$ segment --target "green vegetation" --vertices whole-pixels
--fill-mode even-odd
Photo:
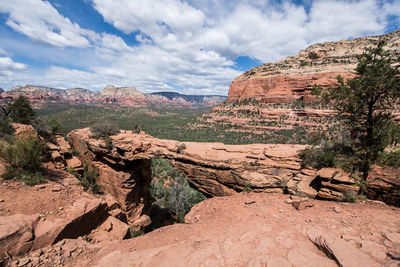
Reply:
[[[396,168],[400,168],[400,150],[395,150],[397,151],[381,151],[379,154],[377,161],[378,164],[382,166],[387,166]]]
[[[70,168],[68,168],[68,172],[72,174],[79,180],[79,184],[83,186],[85,190],[89,190],[93,193],[96,194],[101,192],[101,186],[96,183],[98,175],[98,170],[94,168],[89,168],[89,166],[88,165],[84,165],[84,167],[83,174],[79,174],[79,173]]]
[[[192,189],[186,179],[179,173],[172,166],[166,159],[157,158],[152,160],[152,165],[151,167],[153,179],[150,185],[150,191],[151,195],[154,200],[153,205],[167,209],[170,214],[174,217],[177,222],[184,222],[184,217],[194,205],[205,199],[204,195],[198,191]]]
[[[98,122],[98,118],[115,123],[120,129],[131,130],[138,134],[141,130],[157,138],[170,139],[181,141],[212,142],[220,142],[228,144],[275,143],[319,144],[325,134],[326,129],[299,125],[300,121],[296,121],[292,124],[288,123],[288,117],[283,115],[278,118],[265,119],[262,114],[249,111],[239,111],[236,115],[227,111],[210,111],[206,109],[176,109],[151,107],[147,108],[124,108],[112,106],[104,107],[76,107],[42,110],[37,111],[39,118],[46,121],[57,119],[62,126],[62,133],[65,134],[74,129],[87,127]],[[265,107],[278,107],[276,104],[262,104],[252,99],[238,103],[225,103],[221,107],[239,107],[248,105],[252,108]],[[222,116],[236,118],[249,118],[253,119],[244,126],[235,124],[228,120],[207,121],[213,116]],[[327,125],[331,123],[330,119],[318,118],[310,118],[312,124]],[[325,105],[321,103],[302,103],[307,106],[317,107]],[[282,104],[279,107],[291,109],[293,104]],[[264,129],[264,127],[273,127],[273,129]]]
[[[5,169],[5,173],[1,174],[3,179],[18,179],[28,185],[34,185],[45,181],[42,164],[48,156],[46,143],[35,136],[26,136],[16,141],[13,135],[14,130],[10,123],[12,122],[28,124],[36,122],[36,115],[26,98],[21,96],[2,107],[1,105],[0,124],[0,156],[6,164]]]
[[[14,122],[16,123],[29,124],[35,120],[36,118],[36,114],[35,112],[30,105],[28,100],[24,97],[23,96],[19,96],[18,98],[14,100],[5,107],[5,112],[10,119]]]
[[[4,115],[2,113],[0,116],[0,139],[3,138],[7,138],[5,137],[10,136],[13,134],[14,130],[10,123],[9,119]]]
[[[84,164],[84,169],[82,174],[78,173],[79,172],[75,171],[70,167],[68,167],[67,171],[73,175],[79,180],[79,184],[83,186],[86,190],[90,190],[94,193],[98,193],[100,190],[100,186],[96,184],[96,179],[97,181],[98,174],[97,170],[89,170],[88,166]]]
[[[359,63],[356,68],[356,77],[345,82],[343,78],[339,76],[338,78],[339,86],[324,88],[320,86],[314,88],[314,94],[320,95],[324,101],[329,102],[337,112],[337,118],[342,124],[341,132],[347,132],[351,137],[349,145],[351,149],[353,170],[361,172],[363,181],[366,181],[372,164],[377,162],[379,157],[392,140],[393,125],[392,116],[393,105],[398,104],[400,99],[400,73],[397,67],[391,66],[394,62],[389,51],[383,51],[384,42],[380,42],[376,48],[367,48],[364,53],[358,56]]]
[[[243,192],[249,193],[253,191],[252,186],[253,185],[249,182],[247,183],[246,183],[242,191]]]
[[[0,145],[0,155],[6,163],[6,171],[2,176],[5,180],[14,178],[22,181],[28,185],[34,185],[44,181],[42,164],[47,155],[45,144],[39,138],[31,137],[24,140],[18,140],[13,142],[12,144],[3,142]]]
[[[131,238],[135,238],[143,235],[146,233],[142,230],[135,230],[135,227],[131,226],[130,228],[130,232]]]
[[[110,136],[118,134],[120,130],[118,126],[119,125],[117,125],[113,123],[96,123],[90,127],[91,132],[93,137],[98,138],[109,138]]]
[[[59,121],[55,119],[51,119],[49,123],[51,133],[54,134],[59,134],[61,131],[61,125]]]
[[[58,120],[62,126],[62,134],[68,134],[71,130],[88,127],[99,122],[99,117],[102,121],[115,123],[121,129],[138,131],[142,130],[151,135],[160,138],[168,138],[172,139],[174,136],[178,136],[186,124],[209,110],[207,109],[182,109],[160,108],[153,107],[145,108],[122,107],[107,105],[101,107],[89,106],[59,107],[54,107],[42,110],[37,110],[38,117],[46,121],[53,119]]]

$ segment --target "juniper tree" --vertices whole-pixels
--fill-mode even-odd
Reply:
[[[358,64],[355,70],[355,77],[346,81],[340,76],[337,77],[338,81],[338,85],[324,88],[316,85],[313,89],[313,94],[319,94],[323,99],[331,104],[337,112],[337,118],[342,122],[347,132],[352,135],[351,141],[354,155],[356,160],[354,165],[362,174],[363,181],[366,181],[372,165],[377,159],[378,155],[389,145],[393,126],[392,111],[399,102],[400,98],[400,80],[398,66],[399,59],[394,59],[391,53],[383,49],[385,43],[382,40],[376,47],[366,48],[363,54],[357,56]]]

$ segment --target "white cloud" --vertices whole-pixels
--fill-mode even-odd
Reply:
[[[99,0],[93,0],[94,6],[103,16],[106,20],[125,33],[131,33],[139,30],[154,39],[162,38],[170,32],[184,32],[192,35],[197,29],[201,29],[203,25],[205,17],[203,13],[184,2],[177,0],[149,0],[145,1],[139,0],[121,0],[117,1]]]
[[[15,70],[16,71],[26,70],[26,65],[21,63],[15,62],[10,58],[8,57],[0,57],[0,77],[3,76],[9,76],[13,74]]]
[[[9,13],[9,14],[6,24],[16,31],[26,35],[33,40],[42,42],[61,47],[67,46],[80,47],[85,47],[89,46],[89,41],[83,36],[87,33],[79,27],[79,25],[73,23],[67,18],[61,16],[55,8],[48,1],[28,0],[19,0],[17,1],[0,1],[0,13]]]
[[[60,55],[59,50],[52,48],[41,48],[40,52],[44,58],[59,57],[58,62],[52,61],[51,66],[44,71],[16,73],[4,80],[8,84],[34,83],[57,87],[83,87],[99,89],[108,84],[114,84],[118,86],[134,86],[143,91],[174,90],[181,88],[187,93],[203,93],[226,94],[230,83],[240,72],[233,69],[234,59],[240,56],[247,56],[263,62],[277,61],[286,56],[293,55],[310,44],[323,41],[333,41],[366,35],[383,33],[388,26],[388,19],[399,21],[400,11],[400,1],[364,0],[323,0],[307,1],[309,9],[289,1],[263,0],[149,0],[145,1],[133,0],[90,0],[93,7],[103,16],[104,20],[126,34],[134,34],[139,44],[131,47],[119,36],[113,34],[96,32],[82,28],[62,15],[47,1],[37,0],[0,1],[0,13],[8,13],[7,25],[34,40],[46,43],[56,47],[62,47],[66,55]],[[0,54],[8,55],[6,47],[2,53],[0,44]]]
[[[369,34],[381,33],[385,28],[385,11],[380,8],[377,1],[368,0],[366,1],[353,1],[355,2],[338,1],[328,0],[330,1],[319,2],[315,2],[312,7],[310,13],[310,21],[307,25],[308,40],[320,42],[324,41],[344,39],[351,37],[358,37],[366,33]]]

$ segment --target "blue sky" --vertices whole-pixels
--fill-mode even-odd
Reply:
[[[263,63],[279,61],[283,57],[296,54],[307,46],[317,42],[332,41],[386,33],[400,28],[400,1],[364,0],[339,1],[327,0],[262,1],[257,0],[84,0],[0,0],[0,87],[7,89],[19,85],[31,84],[62,88],[81,87],[100,91],[105,85],[133,86],[144,92],[169,91],[191,94],[226,94],[232,80],[246,70]]]

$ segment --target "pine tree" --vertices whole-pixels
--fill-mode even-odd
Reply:
[[[7,108],[9,111],[9,116],[13,122],[27,124],[31,123],[36,118],[36,114],[35,112],[32,108],[29,102],[25,97],[21,96],[20,96],[10,104]]]
[[[337,117],[344,125],[347,132],[352,135],[352,144],[356,160],[355,166],[362,174],[363,181],[366,181],[372,164],[376,161],[378,156],[390,143],[393,124],[392,116],[391,112],[399,102],[400,98],[400,73],[398,69],[398,65],[399,59],[394,60],[390,52],[383,49],[385,43],[382,40],[375,48],[366,48],[363,54],[358,56],[358,64],[355,70],[356,76],[352,79],[345,81],[342,77],[338,76],[338,85],[326,88],[319,86],[313,87],[313,93],[318,94],[326,101],[330,102],[337,111]]]

